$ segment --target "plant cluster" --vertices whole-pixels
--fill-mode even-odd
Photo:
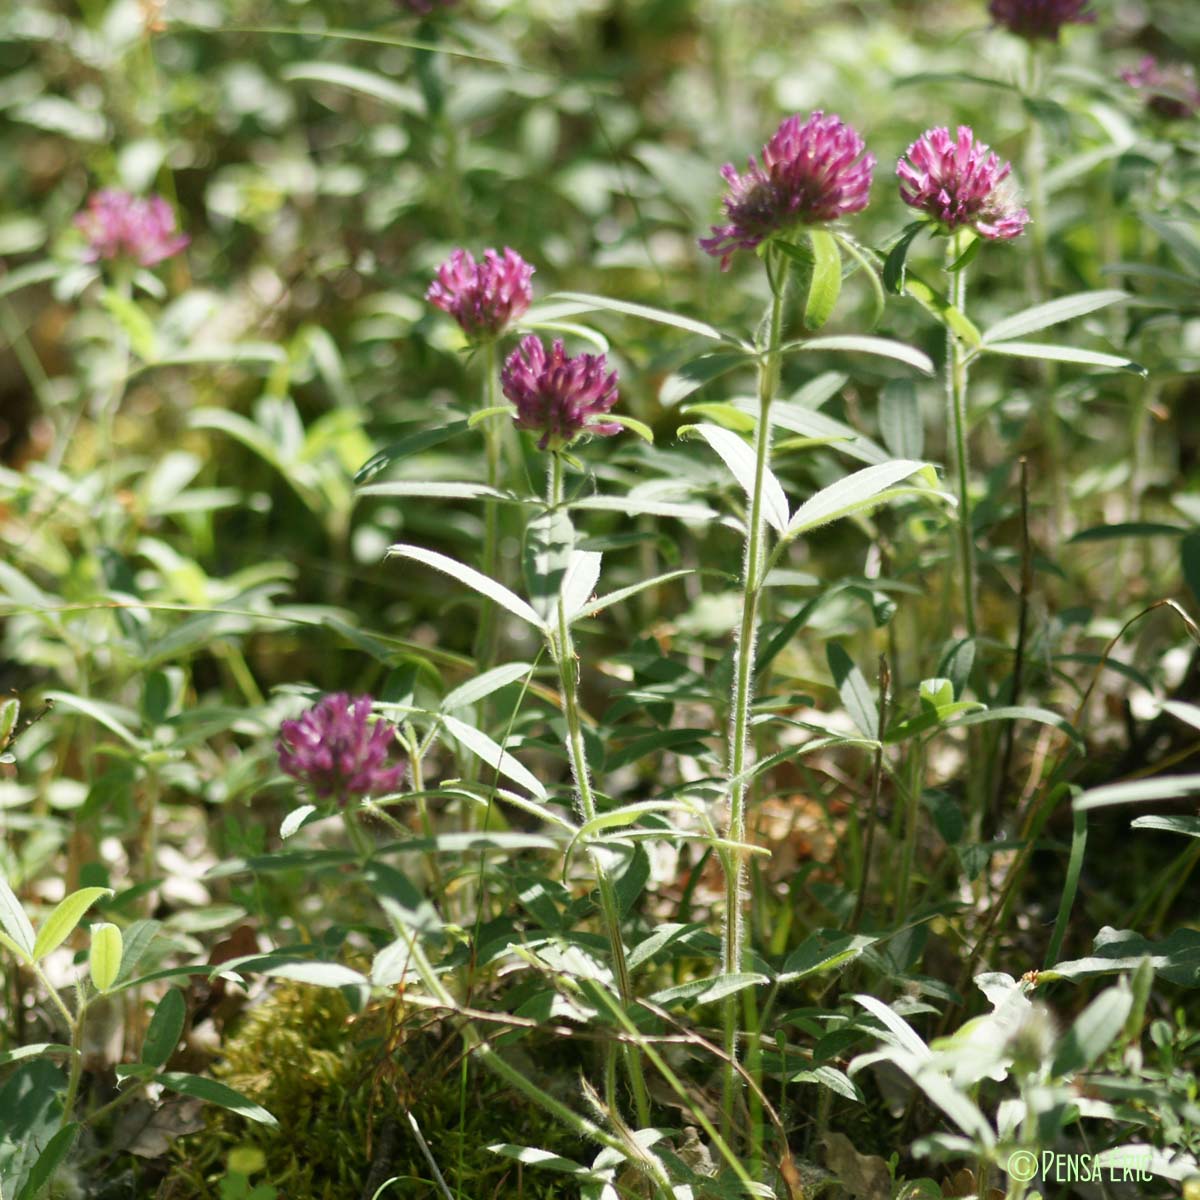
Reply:
[[[350,29],[335,0],[264,16],[236,0],[178,13],[126,0],[85,5],[80,20],[41,0],[0,21],[12,214],[0,220],[0,325],[12,359],[1,435],[0,702],[0,1200],[79,1194],[179,1197],[804,1197],[1062,1196],[1130,1171],[1147,1197],[1200,1189],[1197,928],[1200,522],[1189,411],[1200,328],[1200,107],[1186,3],[1133,27],[1086,0],[961,0],[961,45],[935,19],[877,0],[859,17],[708,0],[627,5],[388,3]],[[804,37],[830,48],[820,86],[793,73],[780,49]],[[720,158],[781,110],[788,113],[743,172]],[[962,46],[990,48],[982,74]]]

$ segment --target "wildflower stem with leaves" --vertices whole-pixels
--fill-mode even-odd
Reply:
[[[551,649],[558,668],[564,719],[566,723],[569,760],[578,798],[580,814],[585,825],[595,821],[597,810],[583,735],[578,694],[578,667],[565,601],[560,593],[556,606],[556,630],[551,640]],[[626,1013],[631,1012],[635,997],[621,930],[621,909],[614,885],[598,853],[593,851],[590,855],[597,886],[602,919],[610,946],[611,965],[621,1003]],[[650,1121],[649,1097],[637,1047],[625,1045],[624,1055],[640,1128],[648,1126]],[[547,500],[550,511],[561,508],[563,501],[563,465],[561,452],[554,450],[549,456]],[[618,1048],[613,1042],[608,1049],[606,1073],[606,1100],[616,1112],[616,1067]]]

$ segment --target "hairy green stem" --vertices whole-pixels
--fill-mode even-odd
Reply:
[[[967,348],[951,329],[947,327],[947,349],[946,380],[948,431],[953,436],[954,458],[958,503],[959,565],[964,619],[968,636],[974,638],[977,632],[975,598],[975,557],[969,493],[970,469],[968,450],[968,414],[967,393],[968,385]],[[962,237],[955,235],[948,240],[946,255],[949,300],[952,306],[965,315],[966,291],[966,267],[949,270],[966,249]]]
[[[577,661],[564,601],[560,596],[557,605],[557,629],[552,648],[559,672],[564,717],[567,726],[569,759],[577,793],[580,815],[585,823],[595,820],[597,811],[583,737],[579,706]],[[620,907],[614,886],[599,855],[592,850],[590,856],[597,885],[603,922],[610,945],[612,967],[619,997],[626,1012],[631,1012],[635,997],[622,936]],[[643,1074],[640,1054],[637,1046],[625,1046],[626,1067],[634,1097],[639,1125],[644,1128],[650,1121],[649,1098]],[[562,460],[555,451],[551,456],[548,486],[548,499],[551,507],[558,507],[563,501]],[[611,1086],[614,1075],[616,1045],[610,1048],[610,1059],[607,1074]],[[609,1095],[610,1106],[616,1097]]]
[[[770,454],[770,407],[779,382],[786,267],[780,280],[774,281],[768,343],[759,366],[759,411],[755,437],[755,476],[747,522],[743,575],[742,609],[737,640],[729,742],[729,814],[727,836],[731,843],[744,843],[746,836],[746,774],[752,752],[748,734],[753,691],[758,608],[764,553],[763,490]],[[720,853],[725,874],[726,906],[721,973],[728,975],[741,973],[745,935],[743,900],[745,861],[742,852],[729,848]],[[737,1058],[740,1000],[735,994],[724,1001],[724,1046],[726,1061],[723,1070],[722,1116],[724,1136],[731,1137],[734,1126],[734,1109],[738,1086]]]
[[[484,598],[474,648],[475,667],[482,673],[491,667],[494,659],[497,611],[494,602]],[[483,554],[483,574],[499,582],[499,504],[494,498],[487,498],[484,505],[485,523]],[[500,479],[502,426],[496,420],[489,418],[483,422],[486,465],[486,481],[489,488],[498,489]],[[483,373],[482,408],[489,409],[498,406],[496,341],[490,339],[480,347],[479,354]]]

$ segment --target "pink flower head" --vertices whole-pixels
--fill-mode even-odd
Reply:
[[[519,428],[542,433],[538,448],[557,450],[567,445],[583,432],[609,437],[621,431],[620,424],[596,419],[609,412],[618,399],[616,371],[606,373],[606,356],[585,354],[567,357],[562,340],[556,340],[548,355],[538,336],[528,334],[508,358],[501,372],[502,393],[516,406],[515,424]]]
[[[933,218],[949,233],[963,227],[970,227],[983,237],[994,240],[1014,238],[1021,234],[1030,217],[1020,205],[1010,180],[1011,164],[1002,161],[985,144],[975,141],[971,127],[959,126],[956,141],[945,127],[929,129],[907,149],[907,157],[900,160],[897,167],[902,198],[909,205],[923,211]]]
[[[1090,0],[990,0],[989,11],[994,21],[1019,36],[1031,41],[1041,39],[1057,40],[1062,26],[1072,23],[1088,23],[1094,19],[1094,14],[1088,11]]]
[[[403,765],[387,763],[396,730],[393,725],[382,720],[369,723],[373,705],[372,697],[365,695],[352,699],[347,693],[336,693],[325,697],[295,720],[283,720],[276,746],[282,771],[308,785],[320,799],[334,798],[343,805],[353,798],[395,790],[403,775]]]
[[[426,293],[426,300],[453,316],[468,336],[475,340],[494,338],[511,322],[526,313],[532,299],[531,280],[534,269],[513,250],[506,248],[502,257],[493,249],[487,249],[478,265],[468,251],[456,249],[441,267]]]
[[[1167,119],[1185,119],[1200,111],[1200,89],[1197,85],[1195,70],[1189,65],[1177,63],[1159,64],[1153,56],[1145,56],[1136,68],[1121,72],[1121,78],[1132,87],[1146,92],[1145,103],[1150,110]]]
[[[86,210],[77,214],[73,221],[89,242],[84,259],[90,263],[102,259],[131,258],[143,267],[150,267],[174,255],[188,245],[190,239],[177,231],[174,213],[167,201],[158,195],[140,198],[118,189],[104,189],[90,195]]]
[[[876,159],[865,150],[861,136],[837,117],[815,110],[803,124],[798,114],[785,119],[762,151],[762,165],[751,156],[746,174],[740,175],[732,164],[726,164],[720,172],[731,187],[723,202],[728,223],[712,226],[712,236],[700,240],[701,247],[709,254],[721,258],[721,270],[727,269],[734,251],[754,249],[771,236],[800,225],[822,224],[866,208]]]

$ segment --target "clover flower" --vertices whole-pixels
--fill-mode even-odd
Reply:
[[[355,798],[395,790],[403,776],[404,766],[387,762],[396,727],[384,720],[369,723],[374,701],[368,694],[352,699],[346,692],[326,696],[297,719],[283,721],[276,746],[281,770],[306,784],[321,799],[335,798],[342,805]]]
[[[89,262],[126,258],[132,259],[144,267],[150,267],[174,255],[188,245],[190,239],[177,231],[174,212],[165,199],[157,195],[141,199],[119,189],[104,189],[90,195],[86,210],[76,215],[74,222],[89,242],[84,259]]]
[[[1095,18],[1089,10],[1090,0],[990,0],[989,11],[994,21],[1019,36],[1031,41],[1041,39],[1057,40],[1062,26],[1072,23],[1089,23]]]
[[[763,148],[761,164],[751,155],[746,173],[740,175],[730,162],[720,172],[731,187],[723,202],[727,223],[712,226],[712,236],[700,240],[701,247],[709,254],[721,259],[721,270],[726,270],[736,250],[753,250],[769,237],[801,225],[821,224],[861,210],[867,206],[876,158],[867,153],[860,135],[836,116],[817,110],[803,124],[798,114],[785,119]]]
[[[1194,70],[1189,64],[1173,63],[1161,64],[1152,56],[1145,56],[1136,67],[1122,72],[1120,77],[1133,88],[1146,91],[1145,105],[1158,115],[1167,119],[1185,119],[1200,111],[1200,91]]]
[[[1011,164],[1004,162],[984,144],[976,141],[970,127],[959,126],[955,140],[945,127],[929,129],[910,146],[897,167],[901,196],[907,204],[923,211],[933,218],[949,233],[963,227],[970,227],[983,237],[994,240],[1015,238],[1022,233],[1029,220],[1028,212],[1021,207],[1010,180]]]
[[[618,433],[622,427],[617,423],[597,420],[612,409],[618,397],[616,371],[606,372],[606,356],[585,354],[568,357],[561,340],[555,340],[549,355],[537,335],[527,335],[508,358],[500,374],[503,394],[517,409],[515,423],[518,428],[542,433],[539,449],[560,450],[583,432],[607,437]]]
[[[467,335],[474,340],[494,338],[510,323],[526,312],[532,299],[531,280],[534,269],[513,250],[506,248],[502,256],[492,248],[487,250],[478,264],[467,250],[456,249],[441,267],[426,293],[426,300],[453,316]]]

